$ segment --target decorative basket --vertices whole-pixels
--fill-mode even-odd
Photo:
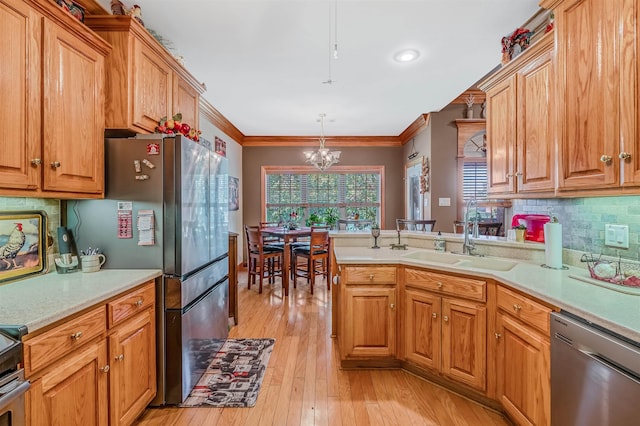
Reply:
[[[624,286],[635,287],[640,287],[640,264],[628,261],[616,260],[602,259],[602,255],[590,254],[584,253],[581,258],[581,262],[586,263],[591,277],[594,279]]]

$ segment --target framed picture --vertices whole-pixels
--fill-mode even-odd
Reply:
[[[229,211],[235,211],[239,210],[239,178],[229,176]]]
[[[14,212],[0,212],[0,283],[43,272],[46,268],[47,218],[45,211],[16,211]]]
[[[214,151],[220,155],[226,157],[226,142],[216,136],[215,139],[215,146]]]

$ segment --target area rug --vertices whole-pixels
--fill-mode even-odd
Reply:
[[[212,360],[201,378],[181,407],[251,407],[255,405],[267,365],[275,343],[275,339],[228,339]]]

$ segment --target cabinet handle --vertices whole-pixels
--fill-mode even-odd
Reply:
[[[518,312],[519,311],[521,310],[521,306],[516,304],[514,304],[513,307],[514,311]]]
[[[631,154],[626,152],[622,152],[619,154],[619,158],[623,160],[627,160],[631,159]]]
[[[76,341],[82,337],[83,333],[80,331],[77,332],[70,335],[72,336],[70,336],[72,340]]]
[[[122,361],[124,358],[124,354],[121,354],[115,357],[116,362],[117,361]]]
[[[135,303],[136,308],[137,307],[141,307],[143,304],[143,299],[139,299],[141,300],[137,300]]]
[[[105,367],[100,368],[100,371],[106,373],[110,370],[110,366],[108,365],[103,366]]]
[[[603,163],[607,164],[611,163],[612,159],[612,156],[606,155],[601,155],[600,160]]]
[[[495,333],[495,338],[498,339],[502,336],[501,335],[500,333]]]
[[[443,315],[443,320],[446,322],[448,322],[449,318],[446,314],[444,317]]]
[[[59,161],[53,161],[55,162],[51,162],[50,164],[52,168],[57,168],[61,166],[59,165],[61,165]]]
[[[441,282],[437,282],[437,286],[438,288],[442,288],[443,287],[443,283]]]
[[[42,162],[43,161],[39,158],[35,158],[31,160],[31,164],[34,165],[40,165]]]
[[[435,312],[431,314],[433,315],[432,316],[434,319],[437,318],[437,313]]]
[[[395,304],[393,303],[390,304],[390,309],[393,310],[395,309]]]

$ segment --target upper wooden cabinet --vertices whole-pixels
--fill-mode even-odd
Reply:
[[[105,127],[109,130],[125,130],[137,133],[153,133],[160,118],[173,115],[179,112],[183,115],[182,121],[198,129],[199,99],[205,89],[168,51],[157,42],[143,26],[129,16],[95,15],[86,17],[85,23],[113,46],[113,52],[106,59],[106,120]]]
[[[639,136],[638,77],[639,69],[637,64],[638,44],[638,1],[556,0],[542,0],[541,7],[554,9],[556,34],[558,83],[557,88],[559,153],[560,157],[558,172],[559,191],[569,191],[620,188],[620,185],[633,187],[640,184]]]
[[[549,32],[517,58],[479,85],[487,94],[487,157],[489,194],[502,197],[517,194],[526,194],[531,193],[537,196],[552,194],[555,188],[555,139],[554,135],[553,94],[554,75],[553,64],[553,35]]]
[[[0,195],[70,198],[101,197],[104,189],[103,153],[104,111],[104,58],[110,50],[110,46],[73,17],[62,10],[53,2],[42,0],[0,0],[0,23],[3,27],[2,36],[3,45],[12,47],[6,51],[0,64],[0,89],[4,100],[0,108],[0,125],[4,129],[0,142]]]

